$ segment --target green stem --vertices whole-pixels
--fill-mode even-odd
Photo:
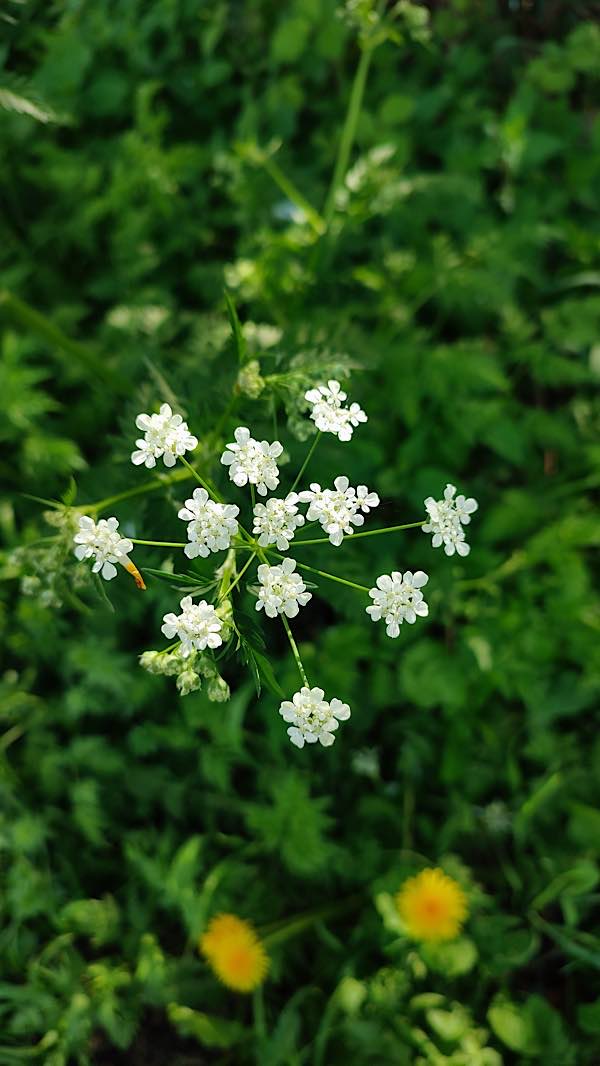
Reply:
[[[95,503],[84,505],[77,505],[74,510],[86,513],[96,513],[124,500],[162,488],[169,484],[189,479],[190,473],[184,470],[177,470],[172,474],[153,479],[135,487],[105,498]]]
[[[354,539],[372,536],[415,528],[423,526],[427,520],[401,525],[360,532],[349,535],[349,539]],[[328,537],[305,540],[294,540],[294,547],[302,545],[310,545],[330,542]]]
[[[237,576],[234,580],[221,594],[219,598],[219,602],[228,597],[233,590],[240,582],[244,574],[255,558],[255,553],[253,552],[250,556]],[[247,547],[246,544],[240,547]]]
[[[253,997],[253,1020],[255,1035],[258,1041],[264,1041],[267,1035],[266,1030],[264,1003],[263,988],[261,984],[254,992]]]
[[[250,485],[251,493],[251,497],[252,509],[254,513],[254,508],[256,504],[256,497],[255,488],[253,484]]]
[[[310,461],[318,443],[323,433],[319,430],[316,435],[305,459],[292,485],[290,492],[294,491]]]
[[[261,154],[261,162],[263,167],[287,198],[303,212],[309,224],[320,237],[326,229],[324,221],[316,210],[270,156]]]
[[[301,659],[298,648],[294,639],[287,617],[283,613],[281,616],[297,667],[304,685],[308,688],[310,687]]]
[[[296,561],[296,565],[302,569],[306,570],[333,581],[355,589],[359,591],[369,593],[370,590],[367,587],[310,566]],[[286,557],[277,552],[272,551],[270,548],[266,550],[280,559],[285,559]]]
[[[366,899],[362,893],[357,893],[340,902],[323,906],[292,917],[279,922],[273,923],[264,930],[259,932],[264,945],[269,948],[299,933],[312,924],[316,922],[341,915],[357,906]]]
[[[327,197],[323,214],[326,229],[329,230],[334,215],[337,191],[346,174],[361,108],[373,50],[373,45],[366,43],[362,46],[361,57],[355,73],[343,129],[338,150],[334,171]]]
[[[203,488],[208,492],[209,496],[219,502],[223,503],[223,498],[215,487],[210,482],[206,481],[182,454],[179,458],[185,466],[196,479]]]
[[[163,542],[148,540],[144,540],[131,538],[127,538],[134,544],[148,546],[168,547],[179,548],[185,548],[188,542]]]

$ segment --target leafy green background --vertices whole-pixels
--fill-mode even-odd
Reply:
[[[92,4],[4,0],[0,6],[0,241],[2,554],[0,1063],[94,1064],[315,1063],[591,1066],[600,1061],[599,904],[600,744],[596,736],[600,618],[593,571],[600,531],[592,493],[599,487],[600,271],[598,241],[600,31],[596,4],[497,4],[484,0],[388,5],[383,25],[367,0],[338,5],[332,0],[152,0]],[[366,618],[355,592],[323,584],[294,627],[310,678],[353,706],[332,750],[292,749],[270,691],[257,698],[247,672],[233,660],[224,669],[233,692],[230,704],[211,704],[203,691],[180,699],[172,682],[141,671],[138,654],[157,643],[160,621],[176,595],[156,579],[142,597],[124,575],[110,587],[112,612],[68,551],[35,542],[52,531],[27,493],[83,504],[125,491],[146,478],[129,463],[135,414],[169,398],[185,412],[216,477],[220,449],[238,423],[271,437],[274,418],[295,465],[306,452],[297,402],[300,379],[353,367],[350,391],[370,415],[348,446],[324,440],[312,471],[325,481],[341,471],[381,493],[376,525],[415,520],[449,479],[480,501],[468,560],[449,560],[416,531],[342,545],[333,558],[338,572],[363,584],[392,567],[428,570],[430,616],[391,641]],[[461,941],[429,953],[406,941],[391,900],[405,876],[440,861],[469,891],[472,916]],[[272,969],[262,1005],[220,988],[195,951],[198,934],[218,910],[234,910],[271,936]],[[172,538],[185,482],[125,500],[113,508],[131,536]],[[362,43],[373,52],[350,160],[323,232],[323,213]],[[235,387],[238,368],[222,294],[226,285],[238,309],[248,348],[268,383],[256,401]],[[267,641],[278,684],[290,694],[298,681],[281,628],[268,622]],[[165,552],[136,548],[139,565],[169,566]],[[310,563],[326,569],[334,553],[311,547]]]

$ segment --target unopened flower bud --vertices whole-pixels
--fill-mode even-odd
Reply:
[[[253,399],[257,399],[262,392],[265,386],[265,382],[260,373],[260,365],[258,360],[252,360],[240,369],[237,380],[238,387],[241,392]]]
[[[176,682],[177,687],[181,695],[184,696],[199,689],[201,685],[201,681],[199,676],[194,670],[186,669],[178,675]]]
[[[215,702],[225,702],[229,700],[230,696],[230,688],[226,681],[219,675],[218,675],[209,681],[207,688],[207,694],[210,701]]]

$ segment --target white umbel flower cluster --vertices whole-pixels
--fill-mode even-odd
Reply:
[[[239,506],[219,503],[210,498],[208,492],[203,488],[195,488],[191,498],[185,501],[185,506],[179,510],[178,517],[188,523],[187,532],[189,543],[183,550],[188,558],[207,557],[210,553],[229,549],[232,537],[238,533],[238,522]]]
[[[334,433],[340,441],[345,442],[351,439],[354,429],[359,423],[367,421],[367,416],[357,403],[353,403],[348,407],[342,406],[347,396],[337,381],[331,380],[325,385],[321,384],[305,393],[305,398],[312,407],[310,415],[319,431]]]
[[[122,537],[118,531],[119,521],[114,517],[100,519],[97,524],[90,516],[81,516],[79,520],[79,529],[73,538],[75,545],[74,554],[78,560],[95,558],[92,573],[100,573],[105,580],[112,580],[117,574],[116,562],[127,566],[129,553],[133,550],[133,544],[131,540]]]
[[[264,504],[258,502],[253,509],[254,520],[253,533],[258,535],[258,542],[261,547],[275,544],[279,551],[286,551],[295,534],[296,529],[304,524],[305,519],[298,511],[299,494],[291,491],[285,499],[271,498]]]
[[[160,406],[159,413],[150,415],[143,413],[137,416],[135,421],[136,427],[144,432],[144,437],[136,440],[137,450],[132,453],[131,460],[134,465],[144,465],[148,468],[155,467],[157,459],[162,458],[165,466],[170,468],[175,465],[177,457],[181,456],[197,447],[198,439],[190,433],[188,426],[180,414],[174,414],[170,405],[165,403]]]
[[[430,520],[422,526],[423,532],[432,535],[432,545],[435,549],[443,544],[446,555],[451,556],[456,553],[463,557],[469,554],[470,548],[465,539],[465,533],[462,527],[470,523],[472,514],[478,509],[478,502],[473,498],[466,498],[461,494],[456,496],[456,486],[447,483],[444,493],[444,499],[436,501],[430,496],[425,501],[425,506]]]
[[[340,721],[347,720],[351,714],[349,706],[336,698],[330,701],[325,700],[323,689],[317,687],[311,688],[304,686],[300,691],[295,693],[291,701],[283,701],[278,711],[286,722],[292,723],[287,731],[292,743],[302,749],[306,743],[310,744],[319,742],[326,748],[334,743],[336,731]]]
[[[229,478],[240,488],[249,483],[255,485],[259,494],[265,496],[269,490],[274,491],[279,483],[279,472],[276,460],[282,453],[283,447],[279,440],[270,444],[266,441],[260,442],[251,437],[249,429],[245,427],[239,427],[234,431],[235,442],[229,443],[221,457],[221,463],[229,468]]]
[[[348,477],[340,476],[334,480],[334,489],[322,489],[318,483],[312,483],[309,490],[305,490],[299,494],[300,501],[309,503],[307,517],[309,521],[319,521],[324,531],[328,534],[330,542],[335,546],[340,546],[345,534],[351,535],[354,531],[354,526],[361,526],[364,522],[364,517],[360,512],[368,513],[373,508],[379,505],[380,500],[376,492],[370,492],[366,486],[360,485],[355,489],[349,485]]]
[[[266,615],[272,618],[284,614],[290,618],[294,617],[298,614],[299,606],[304,606],[312,598],[312,594],[306,591],[306,587],[300,575],[295,573],[296,561],[287,557],[280,565],[271,566],[266,564],[260,565],[257,570],[260,587],[256,607],[259,611],[264,608]]]
[[[428,614],[428,606],[420,590],[428,581],[428,575],[422,571],[401,573],[396,571],[389,575],[382,575],[377,580],[376,587],[370,590],[369,594],[374,603],[365,609],[373,621],[385,619],[387,635],[393,638],[398,637],[401,624],[405,621],[410,624],[415,623],[417,616],[425,618]]]
[[[180,602],[181,614],[168,613],[164,616],[161,631],[169,640],[176,637],[182,642],[179,652],[182,657],[186,658],[196,650],[202,651],[208,648],[214,649],[222,644],[221,632],[222,628],[222,623],[216,613],[214,606],[202,599],[198,604],[194,604],[191,596],[186,596]]]

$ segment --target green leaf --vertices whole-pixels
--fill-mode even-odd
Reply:
[[[427,966],[435,972],[443,974],[448,977],[454,977],[461,976],[469,972],[476,964],[478,957],[478,951],[473,941],[466,937],[462,937],[450,942],[423,946],[420,953]]]
[[[532,1020],[526,1013],[523,1008],[507,1000],[499,1000],[488,1009],[487,1018],[494,1033],[505,1045],[513,1051],[535,1057],[540,1051],[540,1047]]]

